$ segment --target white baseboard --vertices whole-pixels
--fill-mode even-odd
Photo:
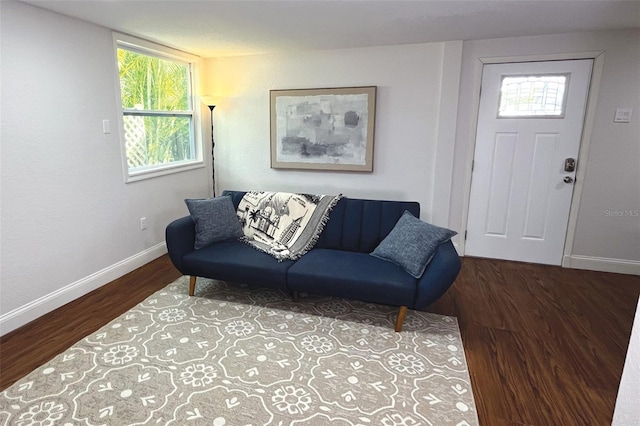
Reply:
[[[640,275],[640,261],[605,258],[575,255],[568,255],[563,258],[562,266],[568,268],[581,269],[606,272],[618,273],[632,275]]]
[[[166,243],[162,242],[152,247],[68,285],[0,316],[0,335],[3,335],[20,327],[114,280],[167,253]]]
[[[563,257],[562,267],[567,268],[580,269],[605,272],[618,273],[630,275],[640,275],[640,261],[596,257],[575,255],[567,255]],[[452,242],[459,256],[464,256],[464,247],[458,242]]]

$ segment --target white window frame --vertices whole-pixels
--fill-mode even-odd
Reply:
[[[113,32],[113,39],[117,108],[118,112],[118,124],[123,170],[125,183],[129,183],[199,168],[205,167],[205,162],[203,158],[203,143],[200,122],[200,112],[196,90],[199,86],[198,78],[199,70],[199,57],[135,37]],[[120,81],[117,54],[117,48],[122,48],[147,55],[189,64],[191,69],[190,101],[192,122],[191,135],[194,148],[194,159],[166,164],[145,167],[133,171],[129,169],[126,146],[124,123],[124,117],[125,111],[122,104]]]

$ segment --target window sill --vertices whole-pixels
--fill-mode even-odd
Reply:
[[[128,171],[125,171],[125,183],[130,183],[159,177],[205,167],[204,161],[200,160],[198,161],[191,161],[183,163],[173,164],[159,167],[155,167],[151,169],[132,172]]]

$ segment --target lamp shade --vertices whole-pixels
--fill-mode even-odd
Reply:
[[[200,99],[202,103],[208,106],[215,106],[219,104],[221,100],[221,97],[217,96],[201,96]]]

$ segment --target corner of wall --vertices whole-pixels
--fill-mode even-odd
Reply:
[[[460,82],[462,67],[462,55],[463,41],[451,41],[443,43],[443,49],[440,94],[438,113],[438,123],[436,139],[437,143],[434,163],[433,178],[434,186],[432,190],[431,209],[431,217],[427,219],[440,226],[449,226],[449,214],[452,189],[456,128]]]

